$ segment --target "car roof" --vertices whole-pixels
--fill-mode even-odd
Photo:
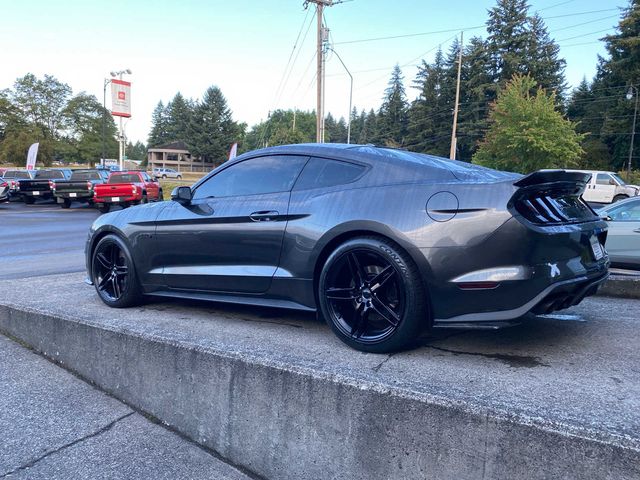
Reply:
[[[621,200],[598,209],[598,212],[607,212],[613,209],[627,204],[632,203],[640,202],[640,196],[634,196],[636,197],[632,197],[622,200]]]
[[[403,181],[402,177],[409,179],[418,171],[422,171],[426,168],[449,171],[456,179],[464,181],[479,181],[483,182],[492,181],[502,181],[522,177],[518,174],[499,171],[473,164],[441,157],[413,152],[407,150],[378,146],[368,144],[309,143],[305,144],[295,144],[270,147],[245,153],[230,162],[235,163],[245,159],[267,155],[296,155],[315,156],[323,158],[359,162],[370,164],[384,164],[392,169],[401,169],[405,171],[405,175],[397,175],[394,181]],[[222,166],[230,164],[226,163]]]

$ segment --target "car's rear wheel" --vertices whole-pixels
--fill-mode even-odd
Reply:
[[[140,302],[142,294],[140,285],[137,279],[134,262],[124,241],[115,235],[107,235],[100,240],[94,250],[92,257],[92,279],[97,292],[103,302],[109,306],[118,308],[131,306]]]
[[[166,173],[165,175],[164,173],[162,176],[162,179],[166,179],[167,177]]]
[[[102,203],[98,204],[98,210],[102,213],[108,213],[110,209],[110,205],[107,203]]]
[[[23,199],[24,203],[27,204],[33,204],[35,203],[35,199],[32,197],[28,196],[24,196]]]
[[[60,205],[62,206],[60,207],[66,209],[70,208],[71,204],[71,200],[66,198],[64,198],[62,203]]]
[[[143,194],[140,202],[141,204],[145,204],[148,203],[148,198],[146,193],[144,194]]]
[[[321,311],[325,319],[339,338],[353,348],[364,351],[378,353],[392,352],[411,347],[423,330],[431,325],[427,299],[417,267],[409,255],[393,242],[379,237],[359,237],[347,241],[341,245],[328,257],[321,272],[318,284],[318,298]]]
[[[626,195],[622,194],[618,195],[616,195],[613,199],[613,203],[630,198]]]
[[[178,180],[182,180],[182,176],[180,175],[178,175],[177,178]]]

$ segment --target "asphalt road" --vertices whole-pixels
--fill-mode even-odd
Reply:
[[[100,214],[97,210],[76,202],[70,209],[63,209],[58,205],[51,202],[39,202],[33,205],[26,205],[22,202],[0,203],[0,279],[13,279],[60,273],[80,272],[84,270],[84,247],[89,226]]]

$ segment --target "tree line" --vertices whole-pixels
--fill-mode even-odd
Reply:
[[[379,107],[367,111],[354,108],[350,114],[351,142],[383,145],[443,156],[449,155],[459,54],[462,48],[461,79],[456,154],[457,159],[520,171],[536,168],[574,166],[621,170],[628,156],[634,107],[640,73],[640,0],[631,0],[623,11],[616,32],[603,38],[608,55],[598,58],[597,74],[568,93],[564,72],[565,62],[540,15],[531,12],[527,0],[498,0],[488,13],[486,39],[476,35],[463,43],[456,39],[446,51],[438,49],[432,62],[422,61],[417,73],[407,86],[400,66],[394,67]],[[29,144],[40,140],[40,154],[46,164],[56,159],[91,163],[101,157],[102,119],[106,115],[107,158],[117,156],[116,128],[112,118],[94,97],[82,92],[74,96],[69,86],[48,75],[41,79],[29,74],[17,80],[12,88],[0,92],[0,161],[23,163]],[[210,86],[200,100],[187,99],[179,92],[166,105],[159,101],[152,115],[152,125],[147,144],[127,144],[127,155],[132,158],[146,157],[146,149],[179,140],[184,141],[193,155],[215,163],[225,161],[231,144],[240,142],[240,152],[278,144],[315,142],[315,111],[276,110],[270,113],[268,119],[248,129],[246,124],[234,120],[226,99],[218,87]],[[325,120],[326,142],[347,142],[348,121],[328,114]],[[633,160],[637,165],[638,153]]]

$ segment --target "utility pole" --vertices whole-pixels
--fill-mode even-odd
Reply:
[[[461,76],[462,53],[463,47],[463,32],[461,32],[460,41],[459,51],[458,66],[457,79],[456,92],[454,112],[452,132],[450,151],[450,159],[455,160],[456,156],[457,140],[456,132],[457,126],[457,121],[459,105],[460,86]]]
[[[323,14],[325,6],[333,6],[334,0],[305,0],[304,4],[305,8],[310,3],[316,4],[317,28],[317,51],[316,55],[317,59],[317,105],[316,110],[317,114],[316,131],[316,143],[323,143],[324,139],[324,85],[325,81],[324,74],[325,59],[324,52],[324,43],[326,39],[326,30],[323,24]]]

